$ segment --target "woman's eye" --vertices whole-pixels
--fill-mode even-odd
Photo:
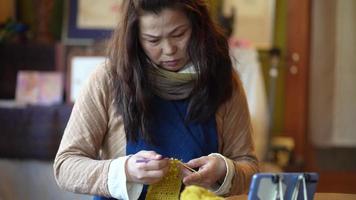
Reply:
[[[177,38],[182,37],[184,35],[184,31],[183,33],[177,34],[172,36],[172,37]]]
[[[158,43],[159,40],[148,40],[149,43],[154,44]]]

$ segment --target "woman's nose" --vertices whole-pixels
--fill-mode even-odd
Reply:
[[[177,46],[174,43],[174,42],[167,40],[165,41],[164,42],[162,48],[162,50],[163,54],[167,55],[171,55],[175,54],[177,50]]]

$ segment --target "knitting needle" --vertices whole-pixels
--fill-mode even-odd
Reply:
[[[196,173],[198,172],[184,163],[180,161],[179,162],[180,164],[187,169],[192,172]],[[140,159],[136,160],[136,163],[147,163],[153,159],[144,158],[142,159]]]
[[[180,164],[184,167],[192,172],[196,173],[198,172],[184,163],[180,161]]]

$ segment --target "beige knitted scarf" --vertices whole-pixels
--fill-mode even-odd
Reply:
[[[194,67],[191,65],[185,67],[179,72],[172,72],[161,68],[156,66],[152,66],[148,67],[147,73],[150,86],[154,93],[160,97],[167,100],[178,100],[188,98],[192,92],[197,75],[194,70]]]

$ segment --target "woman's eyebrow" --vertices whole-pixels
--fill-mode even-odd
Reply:
[[[155,38],[160,38],[160,36],[153,35],[146,33],[142,33],[142,35],[146,37],[154,38],[157,39]]]
[[[171,34],[175,32],[180,29],[184,28],[188,26],[187,24],[181,24],[183,25],[179,25],[173,29],[173,30],[168,33]]]
[[[168,33],[169,35],[175,32],[180,29],[185,28],[189,25],[183,24],[181,25],[179,25],[173,29],[173,30]],[[148,37],[156,39],[162,37],[160,36],[154,35],[147,33],[142,33],[142,36]]]

